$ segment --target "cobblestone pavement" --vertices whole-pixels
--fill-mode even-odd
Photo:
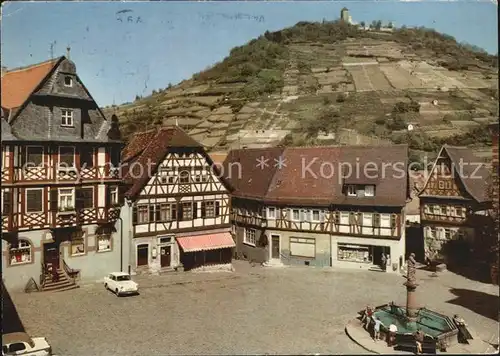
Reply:
[[[75,290],[53,293],[11,294],[28,333],[34,336],[47,336],[56,355],[114,355],[219,354],[261,354],[368,353],[346,337],[344,329],[347,322],[368,303],[378,305],[393,301],[405,304],[404,278],[398,275],[345,269],[275,268],[252,267],[240,261],[235,261],[236,272],[170,274],[158,276],[134,276],[140,285],[141,295],[118,298],[98,284],[84,286]],[[416,292],[421,305],[451,315],[458,313],[473,327],[484,341],[496,342],[498,335],[498,322],[494,319],[498,314],[498,291],[496,287],[471,281],[446,271],[438,277],[431,277],[429,272],[418,271],[419,286]]]

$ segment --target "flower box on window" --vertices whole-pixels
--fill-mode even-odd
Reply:
[[[70,207],[61,207],[58,209],[58,213],[64,215],[70,215],[75,213],[75,207],[68,206]]]

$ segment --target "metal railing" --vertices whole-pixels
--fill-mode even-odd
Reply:
[[[79,270],[70,268],[64,259],[62,259],[64,272],[65,272],[68,277],[74,282],[75,282],[76,278],[76,276],[79,272]]]

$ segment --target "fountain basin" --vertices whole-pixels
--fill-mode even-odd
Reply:
[[[406,308],[401,306],[385,304],[376,308],[374,314],[388,330],[389,326],[393,323],[397,328],[397,334],[414,334],[419,328],[427,335],[432,337],[440,344],[451,346],[458,343],[458,330],[451,318],[444,315],[425,308],[418,309],[417,317],[415,321],[409,321],[407,317]]]

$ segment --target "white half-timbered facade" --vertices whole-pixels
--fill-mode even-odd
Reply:
[[[6,286],[16,289],[35,288],[46,290],[74,288],[79,280],[95,281],[107,274],[110,268],[120,269],[120,247],[115,235],[114,225],[118,218],[121,202],[120,181],[118,169],[122,145],[116,116],[110,120],[105,117],[77,75],[75,64],[66,57],[60,58],[26,67],[10,70],[2,75],[2,159],[1,163],[2,183],[2,255],[3,274]]]
[[[126,193],[128,210],[123,212],[123,216],[129,227],[130,254],[129,259],[131,271],[139,272],[157,272],[182,269],[207,268],[230,268],[234,243],[230,233],[230,199],[227,185],[221,180],[210,159],[200,144],[193,140],[179,127],[166,127],[160,129],[136,134],[123,152],[124,163],[126,172],[125,180],[130,187]]]
[[[407,195],[407,147],[402,145],[390,147],[323,147],[248,149],[231,151],[223,165],[224,174],[234,189],[232,196],[232,226],[237,242],[236,253],[244,258],[272,265],[284,264],[382,269],[388,272],[399,272],[405,260],[405,206]],[[363,166],[371,166],[371,171],[365,172]],[[265,162],[268,164],[256,166],[256,162]],[[351,174],[344,170],[351,166]],[[356,163],[360,166],[356,172]]]

